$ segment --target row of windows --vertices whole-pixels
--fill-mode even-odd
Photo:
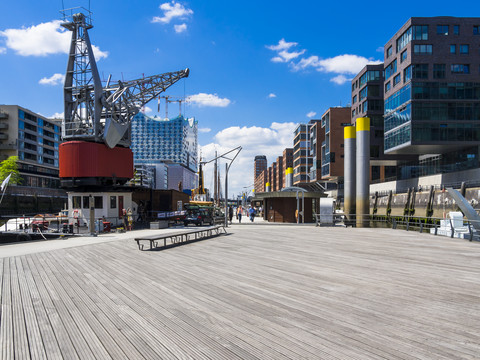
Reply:
[[[49,188],[58,189],[60,186],[60,180],[58,179],[40,177],[22,174],[22,179],[21,186],[36,187]]]
[[[365,84],[370,81],[377,81],[381,80],[381,71],[372,70],[368,70],[370,71],[367,71],[360,77],[359,82],[359,87],[361,87]]]
[[[432,122],[434,123],[420,123],[414,125],[414,130],[412,133],[412,141],[425,142],[450,141],[480,141],[480,124],[444,123]]]
[[[480,120],[480,104],[476,102],[472,103],[444,102],[436,102],[432,103],[428,102],[415,102],[413,105],[413,113],[412,115],[415,120],[438,121],[464,121],[462,120],[476,121]]]
[[[58,167],[59,165],[58,159],[53,159],[42,156],[44,155],[37,154],[33,154],[26,152],[22,151],[18,151],[18,156],[20,160],[27,160],[36,162],[39,164],[44,164],[53,166]]]
[[[411,104],[407,104],[406,106],[396,111],[392,112],[385,116],[384,125],[384,131],[387,132],[393,129],[410,121],[411,121]]]
[[[387,113],[399,107],[403,104],[410,100],[411,100],[411,86],[412,85],[408,84],[393,94],[385,100],[385,104],[384,109],[385,109],[385,113]]]
[[[387,134],[385,134],[384,141],[384,147],[385,151],[406,143],[410,142],[411,138],[411,131],[410,124],[405,125],[407,126],[402,127],[391,132]]]
[[[428,25],[421,25],[417,26],[412,26],[407,29],[396,41],[397,53],[401,51],[410,41],[415,40],[428,40]]]
[[[446,83],[424,82],[415,82],[413,85],[413,99],[437,99],[442,100],[446,99],[455,100],[476,100],[480,99],[480,83]]]
[[[53,124],[35,116],[34,115],[19,109],[18,111],[18,115],[19,119],[26,120],[36,123],[39,127],[49,128],[50,129],[56,133],[60,133],[61,128],[57,125]],[[34,131],[37,131],[35,126],[29,123],[26,123],[30,126],[33,126],[35,129]],[[19,125],[20,127],[20,123],[24,123],[23,121],[19,120]]]

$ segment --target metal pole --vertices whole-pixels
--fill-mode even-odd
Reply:
[[[225,175],[225,227],[228,227],[228,164],[226,162],[225,166],[226,168]]]
[[[369,203],[370,167],[370,118],[366,117],[356,119],[356,147],[357,151],[356,156],[357,163],[356,186],[356,227],[369,227],[369,212],[370,208]]]
[[[356,194],[356,183],[355,179],[356,175],[356,126],[346,126],[344,129],[344,212],[346,219],[346,226],[355,224]]]
[[[297,207],[296,214],[297,215],[296,218],[297,218],[296,221],[298,225],[299,223],[299,218],[300,214],[299,209],[299,200],[298,189],[296,192]]]

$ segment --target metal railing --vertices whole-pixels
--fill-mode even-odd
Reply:
[[[435,235],[449,236],[451,238],[457,237],[467,239],[470,241],[476,240],[480,240],[480,221],[464,219],[441,218],[431,217],[430,218],[415,216],[393,216],[365,214],[361,215],[357,214],[342,214],[341,217],[336,216],[337,222],[342,222],[346,226],[356,226],[357,217],[362,217],[363,223],[363,227],[380,228],[385,228],[398,229],[408,231],[416,231],[422,233],[429,233]]]

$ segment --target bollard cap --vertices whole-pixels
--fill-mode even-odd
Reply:
[[[354,138],[352,139],[356,138],[356,127],[354,126],[347,126],[345,127],[344,128],[344,139],[349,139]]]
[[[370,131],[370,118],[366,117],[361,117],[363,118],[357,118],[356,121],[356,130],[357,132],[362,131]]]

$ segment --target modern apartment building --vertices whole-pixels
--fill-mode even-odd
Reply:
[[[286,183],[286,169],[289,168],[293,168],[293,148],[287,148],[283,150],[282,163],[282,180],[283,178],[282,188],[284,188]]]
[[[309,144],[308,138],[310,125],[306,124],[300,124],[294,129],[293,150],[293,184],[295,185],[300,183],[304,183],[309,181],[309,177],[308,170],[311,166],[313,162],[312,157],[307,156]]]
[[[276,162],[276,170],[275,187],[276,191],[277,191],[281,190],[284,186],[284,180],[283,161],[283,156],[278,156]]]
[[[379,182],[387,179],[396,178],[396,171],[397,159],[404,159],[407,157],[389,155],[385,155],[384,150],[384,121],[383,117],[384,111],[384,79],[383,75],[384,71],[384,64],[370,64],[365,66],[355,77],[352,81],[351,123],[355,124],[357,118],[362,117],[370,117],[370,176],[371,182]]]
[[[197,150],[198,146],[198,124],[196,120],[192,118],[188,119],[181,116],[171,119],[162,119],[155,117],[150,117],[142,113],[138,113],[133,119],[132,123],[131,138],[132,141],[131,148],[134,154],[134,165],[150,165],[167,164],[168,168],[172,167],[172,171],[167,173],[173,177],[173,178],[167,182],[169,188],[178,190],[180,181],[183,189],[192,189],[196,187],[197,181],[196,174],[198,162]],[[161,189],[163,184],[156,187]]]
[[[405,178],[470,169],[479,167],[480,119],[480,18],[433,17],[429,18],[414,17],[409,19],[385,45],[384,78],[384,154],[412,154],[418,157],[417,161],[402,165],[399,174],[399,178]]]
[[[351,107],[331,107],[325,111],[321,118],[320,130],[316,124],[315,135],[315,142],[314,163],[317,167],[315,170],[316,180],[326,180],[338,182],[343,176],[344,172],[344,154],[343,149],[344,131],[344,127],[350,125],[351,117]]]
[[[254,185],[255,193],[256,194],[260,193],[265,192],[265,185],[267,181],[267,176],[268,170],[266,169],[260,173],[255,179]]]
[[[260,174],[263,171],[268,168],[267,163],[267,159],[265,155],[256,155],[254,161],[254,179],[256,179]]]
[[[20,185],[30,187],[58,189],[60,187],[59,174],[59,157],[58,152],[61,139],[61,120],[56,120],[48,119],[25,108],[15,105],[0,105],[0,162],[11,156],[18,156],[18,162],[19,172],[22,177],[23,181]]]

